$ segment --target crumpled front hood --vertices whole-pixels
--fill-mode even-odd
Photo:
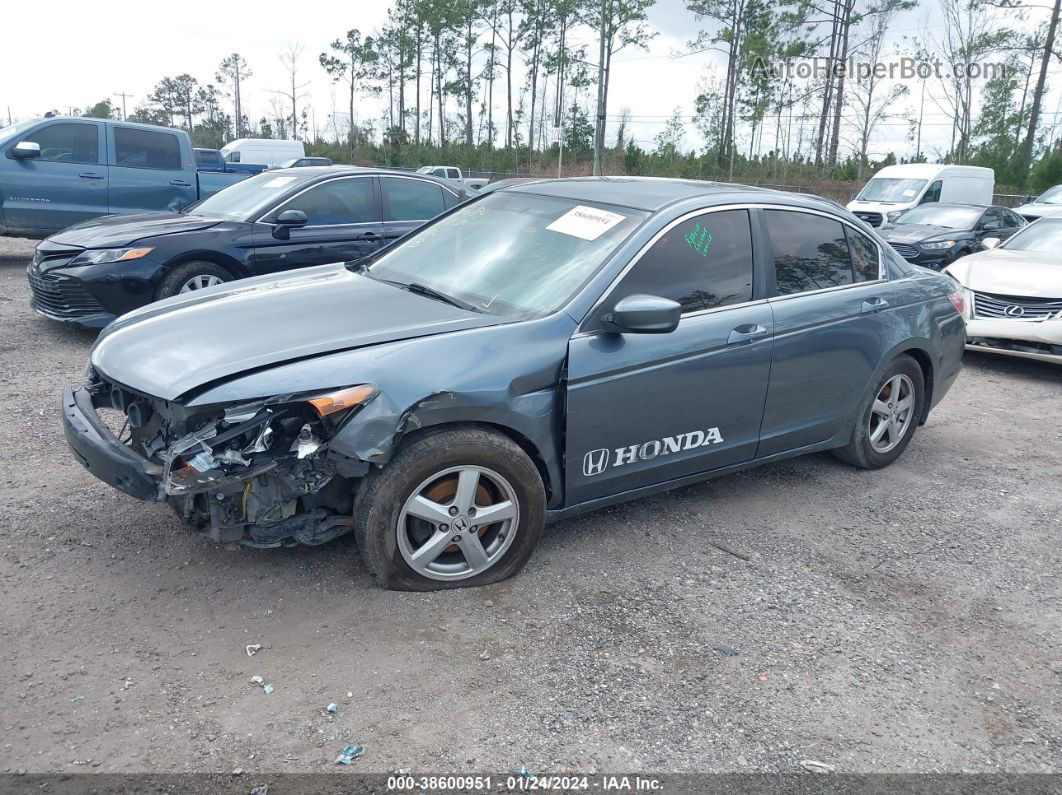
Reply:
[[[108,248],[124,247],[141,240],[161,235],[202,230],[220,223],[220,219],[176,213],[141,213],[143,214],[103,216],[74,225],[48,238],[47,243],[55,244],[59,247]]]
[[[948,266],[946,272],[954,276],[961,284],[974,291],[994,294],[1027,297],[1062,298],[1062,254],[1057,255],[1006,249],[997,249],[973,254],[960,259]]]
[[[467,311],[348,271],[341,263],[245,280],[156,302],[122,316],[104,330],[91,352],[91,364],[105,377],[139,392],[170,401],[206,384],[221,381],[258,368],[342,350],[506,322],[505,318]],[[336,383],[358,380],[358,373],[337,374]]]
[[[933,238],[948,239],[961,239],[969,236],[969,232],[962,230],[949,229],[945,227],[923,224],[902,224],[898,225],[886,225],[877,230],[889,243],[914,243]]]

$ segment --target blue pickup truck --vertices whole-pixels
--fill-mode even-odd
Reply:
[[[109,120],[69,117],[57,117],[24,121],[0,130],[0,233],[44,236],[84,220],[104,215],[151,211],[177,211],[250,175],[242,172],[205,172],[198,170],[189,136],[181,130]]]
[[[197,169],[202,172],[220,172],[241,173],[252,175],[260,173],[266,169],[265,165],[227,161],[219,150],[206,148],[193,148]],[[323,165],[331,165],[330,161]]]

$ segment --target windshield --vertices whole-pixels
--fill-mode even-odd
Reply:
[[[856,200],[889,203],[910,203],[919,195],[926,184],[926,180],[916,179],[874,178],[863,188]]]
[[[579,204],[570,200],[529,194],[499,192],[461,208],[380,255],[366,270],[371,277],[403,284],[418,283],[490,313],[526,317],[544,316],[562,307],[630,233],[648,217],[648,213],[624,207],[602,207]]]
[[[434,167],[430,166],[425,166],[417,169],[416,173],[423,174],[431,174]]]
[[[898,225],[913,224],[920,224],[938,226],[954,229],[971,229],[976,223],[982,212],[982,208],[956,207],[943,206],[931,203],[911,209],[903,213],[894,223]]]
[[[1025,227],[1002,244],[1000,248],[1040,253],[1055,254],[1062,252],[1062,219],[1042,219]]]
[[[16,123],[12,125],[0,128],[0,145],[16,139],[26,130],[41,120],[34,119]]]
[[[1046,191],[1036,199],[1034,203],[1043,204],[1062,204],[1062,185],[1055,186]]]
[[[301,179],[296,176],[279,175],[266,172],[237,182],[190,206],[185,210],[185,214],[202,215],[240,221],[253,220],[270,206],[274,199],[295,185]]]

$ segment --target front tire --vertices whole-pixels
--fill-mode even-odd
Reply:
[[[354,533],[364,561],[380,586],[395,590],[424,591],[484,585],[510,578],[524,566],[540,538],[545,516],[545,492],[539,472],[525,452],[510,439],[483,429],[461,429],[427,434],[404,446],[386,467],[372,472],[362,480],[354,504]]]
[[[876,382],[861,408],[848,444],[833,452],[838,458],[854,466],[865,469],[878,469],[887,466],[900,457],[912,439],[923,411],[925,391],[924,375],[916,360],[905,354],[893,360]]]
[[[232,274],[222,267],[208,261],[192,261],[175,266],[162,280],[157,291],[157,300],[217,285],[232,280]]]

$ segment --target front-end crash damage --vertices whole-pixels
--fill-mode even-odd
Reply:
[[[185,521],[221,542],[239,541],[253,546],[270,547],[292,543],[321,544],[350,530],[355,480],[368,472],[369,464],[329,450],[329,442],[377,394],[374,388],[364,385],[310,395],[284,395],[232,406],[189,406],[143,396],[94,374],[87,387],[94,407],[110,407],[126,414],[122,443],[147,460],[158,474],[156,499],[170,504]]]

